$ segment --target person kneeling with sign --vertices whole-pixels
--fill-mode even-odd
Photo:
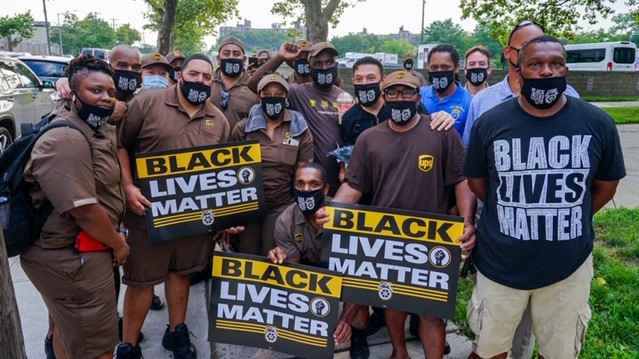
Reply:
[[[329,189],[326,171],[322,166],[314,162],[300,164],[296,170],[293,191],[296,201],[285,209],[276,221],[274,233],[277,246],[267,253],[269,259],[276,263],[281,264],[286,261],[314,266],[320,266],[322,235],[322,225],[318,223],[315,217],[315,212],[321,207],[325,206],[325,199]],[[340,315],[336,330],[333,336],[336,344],[347,342],[351,336],[351,326],[355,312],[345,310]],[[366,327],[359,318],[355,318],[360,325],[356,325],[362,329]],[[365,331],[359,329],[363,334],[363,340],[366,340]]]

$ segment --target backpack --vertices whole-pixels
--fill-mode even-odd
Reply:
[[[54,210],[53,205],[48,201],[38,209],[34,207],[28,191],[28,183],[24,181],[23,176],[26,164],[30,158],[32,150],[37,140],[50,129],[61,127],[68,127],[80,131],[89,142],[88,137],[75,125],[66,119],[62,119],[49,123],[53,116],[47,114],[34,124],[22,124],[22,136],[0,153],[0,222],[4,235],[5,244],[9,258],[18,255],[26,251],[39,237],[42,229],[49,216]]]

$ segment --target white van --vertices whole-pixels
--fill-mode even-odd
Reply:
[[[565,45],[567,53],[567,64],[569,69],[575,71],[635,71],[636,54],[637,48],[634,43],[626,41],[608,42],[583,44]]]

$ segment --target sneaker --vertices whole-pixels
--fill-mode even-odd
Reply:
[[[115,357],[117,359],[141,359],[142,357],[141,350],[140,346],[133,346],[129,343],[121,343],[117,345]]]
[[[164,307],[164,304],[160,297],[158,296],[154,293],[153,298],[150,309],[155,311],[160,310]]]
[[[350,357],[352,359],[368,359],[370,354],[368,345],[367,340],[366,330],[361,330],[351,326],[352,335],[351,338],[351,343],[349,351]]]
[[[52,335],[51,337],[45,336],[44,346],[44,350],[46,357],[46,359],[56,359],[55,353],[54,352],[52,340]]]
[[[119,317],[118,326],[118,337],[120,341],[122,341],[123,335],[123,318],[121,317]],[[138,344],[142,342],[144,340],[144,336],[142,332],[140,332],[138,338]]]
[[[162,340],[162,346],[166,349],[172,351],[174,359],[196,359],[197,357],[196,350],[193,344],[191,343],[189,335],[192,335],[185,324],[180,324],[175,327],[175,332],[170,332],[170,327],[168,324]]]

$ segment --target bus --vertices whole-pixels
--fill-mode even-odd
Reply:
[[[627,41],[621,41],[617,42],[610,42],[564,45],[567,52],[567,65],[570,70],[579,71],[635,71],[635,67],[637,47],[634,43]]]

